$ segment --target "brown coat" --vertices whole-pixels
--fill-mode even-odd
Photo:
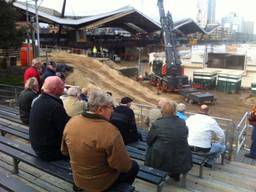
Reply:
[[[83,114],[72,118],[67,124],[64,131],[61,149],[64,154],[69,154],[73,174],[73,178],[76,185],[86,190],[94,192],[103,191],[110,187],[118,177],[121,172],[127,172],[131,168],[132,164],[127,152],[121,136],[117,128],[111,124],[102,117],[95,114],[85,113]]]

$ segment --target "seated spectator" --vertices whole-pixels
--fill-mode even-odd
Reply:
[[[56,75],[56,63],[54,61],[50,61],[47,66],[44,72],[41,76],[41,82],[44,83],[44,82],[47,77],[54,76]]]
[[[81,188],[90,191],[105,191],[115,185],[121,183],[127,183],[132,184],[139,169],[138,164],[130,159],[128,155],[120,133],[112,124],[108,122],[111,116],[112,110],[112,98],[103,91],[96,90],[91,93],[89,97],[88,104],[89,110],[84,112],[82,115],[73,117],[67,124],[64,131],[62,143],[62,152],[67,155],[69,155],[75,184]]]
[[[152,127],[152,123],[153,123],[158,119],[162,117],[161,110],[161,109],[165,102],[167,102],[167,100],[163,98],[159,100],[159,104],[158,102],[157,108],[153,108],[149,110],[149,112],[148,116],[145,121],[146,125],[148,125],[149,129],[150,128]]]
[[[82,88],[80,96],[80,99],[86,102],[88,102],[88,90],[86,88]]]
[[[39,85],[37,79],[34,77],[32,77],[28,79],[25,84],[25,89],[20,93],[19,98],[19,112],[21,121],[26,125],[30,124],[29,123],[29,116],[31,108],[32,101],[38,96],[39,89]]]
[[[29,134],[32,147],[38,156],[42,159],[48,161],[59,159],[66,158],[65,156],[61,154],[60,150],[63,131],[66,124],[69,119],[69,117],[64,109],[62,101],[59,96],[63,94],[64,87],[64,83],[60,78],[56,76],[46,78],[42,88],[43,93],[35,99],[30,112],[29,127]]]
[[[145,165],[146,165],[168,172],[170,176],[176,181],[180,181],[180,174],[184,174],[188,172],[192,167],[192,158],[190,149],[187,140],[188,134],[188,130],[186,126],[185,122],[176,116],[176,103],[172,102],[165,102],[161,110],[162,118],[155,121],[152,125],[151,129],[148,134],[147,140],[147,144],[149,145],[146,155]]]
[[[40,81],[40,75],[41,63],[39,59],[38,58],[34,58],[32,61],[32,63],[30,67],[25,70],[24,77],[23,76],[24,80],[24,86],[26,82],[29,78],[34,77],[36,78],[38,83],[39,83],[39,87],[41,87],[42,83]]]
[[[251,145],[250,152],[245,154],[244,156],[249,158],[256,159],[256,106],[254,106],[250,113],[249,117],[248,118],[249,124],[252,125],[253,128],[252,133],[251,139],[252,141]]]
[[[75,116],[76,115],[82,114],[83,111],[87,109],[86,108],[87,105],[85,101],[81,101],[79,98],[80,94],[80,88],[76,86],[73,86],[67,90],[67,95],[65,99],[63,101],[64,107],[66,111],[67,114],[71,117]]]
[[[182,103],[179,103],[177,106],[177,110],[176,115],[181,119],[185,121],[187,118],[186,114],[185,116],[186,105]]]
[[[61,72],[56,72],[56,76],[60,77],[61,78],[64,83],[65,81],[65,74]]]
[[[191,150],[195,151],[196,152],[201,152],[211,154],[213,159],[217,158],[220,154],[224,152],[226,148],[224,143],[225,141],[225,137],[224,132],[219,126],[216,120],[209,116],[209,107],[206,105],[201,105],[199,114],[191,115],[186,121],[186,125],[188,126],[189,132],[188,142],[190,146]],[[214,142],[212,142],[213,137],[213,133],[215,133],[218,139],[218,141]]]
[[[126,145],[130,143],[138,141],[141,137],[142,136],[138,133],[136,124],[134,111],[130,108],[131,104],[133,100],[132,99],[128,97],[125,97],[121,99],[121,102],[119,106],[115,107],[115,109],[113,113],[112,112],[111,123],[114,125],[118,128],[123,138],[124,142]]]

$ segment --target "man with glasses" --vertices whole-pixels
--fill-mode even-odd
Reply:
[[[130,159],[127,152],[121,135],[117,128],[108,122],[111,116],[113,110],[112,105],[113,104],[112,97],[105,92],[98,90],[91,92],[88,102],[88,111],[82,112],[84,114],[73,117],[67,124],[64,131],[62,143],[62,150],[63,154],[69,155],[75,184],[79,187],[87,191],[105,191],[121,183],[132,184],[139,169],[138,164]]]

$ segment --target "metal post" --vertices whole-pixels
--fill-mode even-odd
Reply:
[[[28,28],[27,30],[27,64],[30,65],[30,41]],[[28,9],[28,4],[27,0],[26,1],[26,20],[27,26],[29,24],[29,20]]]
[[[36,25],[37,35],[37,39],[38,53],[38,57],[40,57],[40,31],[39,26],[38,11],[38,5],[37,4],[38,0],[35,0],[35,4],[36,18]]]

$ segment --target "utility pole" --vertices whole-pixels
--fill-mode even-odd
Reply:
[[[28,28],[26,29],[27,31],[27,65],[31,66],[30,65],[30,38],[28,37],[30,37]],[[29,21],[28,8],[28,4],[27,0],[26,1],[26,21],[27,25],[29,25]]]
[[[35,0],[35,4],[36,18],[36,24],[37,38],[37,45],[38,51],[37,56],[40,57],[40,30],[39,26],[38,11],[38,3],[37,5],[38,0]]]
[[[57,45],[61,44],[60,43],[61,34],[62,28],[64,26],[60,25],[59,24],[59,29],[57,41]],[[66,0],[64,0],[63,3],[61,15],[61,18],[64,18],[65,14],[66,4]]]

